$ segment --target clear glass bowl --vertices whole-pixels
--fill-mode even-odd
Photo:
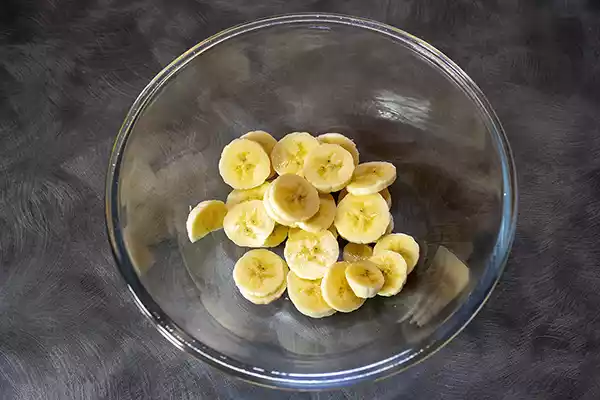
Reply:
[[[388,376],[420,361],[439,349],[461,330],[484,303],[502,273],[514,234],[516,215],[515,173],[510,150],[498,119],[478,87],[454,63],[430,45],[398,29],[363,19],[338,15],[306,14],[269,18],[226,30],[200,43],[171,63],[145,88],[132,107],[116,139],[107,179],[107,227],[117,264],[140,308],[172,344],[231,374],[263,385],[301,389],[315,389],[340,386]],[[190,207],[205,199],[225,199],[230,189],[218,175],[217,164],[223,146],[248,130],[268,130],[278,139],[290,131],[341,132],[356,141],[362,161],[383,160],[395,163],[399,177],[391,188],[395,231],[413,234],[421,245],[422,257],[402,292],[396,297],[371,299],[358,311],[317,320],[299,314],[286,296],[268,306],[255,306],[244,300],[235,288],[231,276],[234,263],[247,249],[236,247],[220,230],[191,245],[185,234],[185,220]]]

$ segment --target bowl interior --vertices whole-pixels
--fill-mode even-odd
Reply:
[[[360,371],[368,367],[371,374],[405,365],[425,349],[436,348],[459,330],[483,301],[501,271],[509,244],[507,194],[507,156],[493,119],[471,89],[435,53],[411,37],[396,31],[382,32],[363,24],[328,18],[310,19],[299,18],[233,31],[185,55],[140,98],[116,148],[114,226],[122,235],[125,249],[121,269],[132,267],[154,304],[143,304],[169,330],[180,327],[177,339],[201,353],[206,351],[215,356],[213,361],[252,379],[256,376],[315,382],[324,377],[360,377]],[[390,187],[395,231],[413,234],[421,246],[422,258],[401,293],[395,297],[370,299],[359,311],[317,320],[302,316],[285,296],[269,306],[249,304],[236,290],[231,275],[235,261],[247,250],[230,243],[222,229],[191,245],[185,234],[185,220],[191,206],[208,199],[225,199],[231,189],[220,178],[217,167],[221,149],[230,141],[250,130],[268,130],[278,139],[291,131],[340,132],[356,141],[362,161],[386,160],[396,164],[399,179]]]

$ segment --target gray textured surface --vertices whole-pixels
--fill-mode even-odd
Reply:
[[[6,399],[291,398],[378,398],[477,399],[570,398],[600,398],[600,385],[596,377],[600,359],[600,281],[598,240],[600,236],[599,167],[600,135],[600,7],[596,1],[359,1],[208,1],[174,0],[120,1],[100,0],[23,2],[19,0],[4,0],[0,6],[0,397]],[[110,147],[128,106],[152,76],[181,52],[207,36],[233,24],[268,15],[301,11],[330,11],[365,16],[398,26],[432,43],[460,64],[487,94],[503,122],[514,151],[520,179],[520,221],[515,244],[506,274],[484,309],[459,337],[429,360],[405,373],[377,384],[318,395],[284,393],[260,388],[232,379],[177,350],[161,336],[138,311],[115,268],[104,231],[103,202],[104,176]]]

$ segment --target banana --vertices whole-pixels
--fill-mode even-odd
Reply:
[[[403,257],[398,253],[387,250],[383,250],[368,259],[382,272],[385,282],[377,294],[383,296],[392,296],[399,293],[406,281],[407,275],[407,264]]]
[[[354,164],[355,166],[359,164],[359,153],[357,149],[356,145],[352,140],[341,134],[337,133],[326,133],[321,135],[317,136],[317,140],[322,143],[333,144],[339,145],[342,147],[352,155]]]
[[[390,221],[387,228],[386,229],[385,235],[390,234],[393,232],[394,226],[394,221],[393,216],[390,212]]]
[[[288,235],[289,227],[284,225],[276,224],[273,231],[265,241],[261,247],[266,247],[270,248],[279,246],[286,239]]]
[[[269,203],[275,213],[286,220],[295,222],[306,221],[318,212],[320,204],[318,193],[316,189],[304,178],[293,174],[285,174],[274,180],[268,190],[268,195]]]
[[[286,219],[282,217],[274,211],[270,198],[270,192],[268,189],[265,193],[263,200],[263,203],[268,215],[277,223],[289,227],[297,227],[297,223],[293,221]]]
[[[414,239],[414,238],[406,234],[398,233],[392,233],[394,234],[389,234],[379,239],[374,247],[374,254],[377,254],[382,251],[386,250],[390,250],[400,254],[406,261],[408,270],[407,273],[410,274],[418,262],[420,250],[418,243]]]
[[[336,144],[321,144],[310,152],[305,160],[303,171],[304,177],[318,190],[322,193],[328,193],[338,191],[345,187],[349,183],[352,178],[355,167],[351,154],[341,146]]]
[[[253,303],[259,305],[263,305],[268,304],[278,299],[282,296],[285,291],[287,287],[285,280],[280,287],[273,293],[265,296],[255,296],[248,293],[241,289],[240,288],[240,292],[244,298]]]
[[[333,197],[329,194],[324,194],[319,196],[320,206],[318,212],[312,217],[306,221],[298,222],[298,227],[306,231],[313,232],[318,232],[329,228],[333,223],[336,212],[336,205]]]
[[[396,178],[396,169],[394,165],[388,162],[366,162],[358,165],[354,172],[353,178],[346,188],[349,193],[356,195],[364,195],[378,193],[393,183]]]
[[[261,200],[251,200],[237,205],[230,209],[225,216],[223,223],[224,230],[228,238],[233,241],[236,245],[244,247],[261,247],[265,241],[273,231],[275,224],[274,220],[269,217]]]
[[[300,229],[290,231],[284,250],[284,257],[290,269],[303,279],[321,279],[329,267],[337,261],[339,254],[339,247],[337,241],[329,230],[324,230],[317,233],[307,232]]]
[[[262,147],[257,143],[253,141],[245,139],[236,139],[224,147],[219,162],[219,172],[224,181],[230,186],[236,189],[250,189],[260,185],[265,182],[271,171],[271,166],[269,157]]]
[[[230,209],[234,206],[243,202],[251,200],[262,200],[271,182],[265,182],[262,184],[254,188],[250,189],[235,189],[230,192],[227,197],[226,202],[227,208]]]
[[[366,300],[355,295],[346,278],[345,270],[351,264],[347,262],[337,262],[330,267],[325,274],[321,282],[321,290],[323,298],[329,306],[337,311],[344,312],[351,312],[363,305]]]
[[[321,318],[334,314],[335,310],[328,305],[323,298],[321,291],[321,280],[310,280],[301,278],[292,271],[287,274],[287,284],[288,296],[298,311],[307,316],[314,318]]]
[[[349,242],[343,249],[343,260],[349,262],[354,262],[370,258],[373,254],[373,249],[369,245],[353,243]]]
[[[362,260],[349,264],[345,271],[346,279],[352,290],[357,297],[364,298],[372,298],[378,293],[383,286],[385,281],[383,274],[375,264],[367,260]]]
[[[189,239],[192,243],[197,241],[213,231],[223,228],[223,223],[225,216],[227,213],[227,208],[223,202],[218,200],[208,200],[200,203],[191,210],[186,221],[186,226]]]
[[[357,243],[367,243],[374,242],[384,234],[389,223],[389,218],[390,214],[385,201],[379,193],[360,196],[349,194],[339,203],[337,208],[334,223],[339,234],[344,238],[350,242]]]
[[[277,140],[267,132],[259,130],[257,131],[250,131],[239,138],[251,140],[261,145],[269,157],[271,154],[274,147],[277,143]],[[275,176],[276,172],[271,165],[271,171],[269,177]]]
[[[383,197],[386,202],[388,206],[388,209],[391,209],[392,204],[392,200],[390,192],[389,192],[388,188],[384,188],[383,190],[379,191],[379,194]]]
[[[247,252],[236,262],[233,272],[233,278],[237,287],[246,294],[259,297],[263,297],[274,293],[284,284],[288,269],[283,259],[271,251],[263,249],[255,249]]]
[[[274,147],[271,153],[271,161],[274,169],[279,175],[292,174],[302,175],[305,159],[309,152],[318,146],[319,142],[307,132],[293,132],[283,137]]]

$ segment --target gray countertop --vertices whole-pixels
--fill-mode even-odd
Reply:
[[[600,4],[596,1],[348,0],[293,1],[193,0],[58,0],[36,1],[4,0],[0,5],[0,398],[5,399],[67,399],[236,398],[393,399],[400,398],[449,399],[600,398],[597,372],[600,365],[600,266]],[[125,113],[139,92],[160,69],[196,42],[231,25],[269,15],[310,11],[338,12],[372,18],[401,28],[430,42],[457,62],[484,89],[503,123],[515,154],[520,188],[520,216],[514,248],[505,275],[487,305],[462,334],[433,357],[405,373],[375,384],[328,393],[306,394],[272,391],[241,382],[203,364],[170,345],[138,310],[114,264],[105,233],[104,212],[104,178],[111,145]]]

